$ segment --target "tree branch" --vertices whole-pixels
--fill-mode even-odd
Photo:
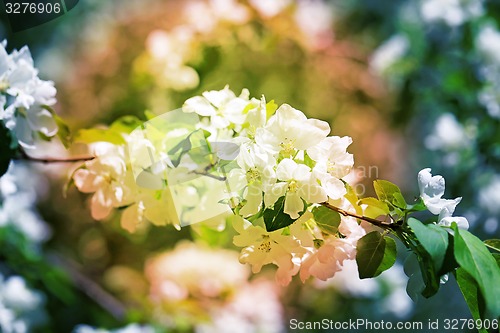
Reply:
[[[356,215],[358,214],[351,213],[340,208],[332,205],[327,202],[320,203],[320,204],[330,209],[335,211],[344,216],[347,216],[356,218],[367,222],[373,225],[386,229],[397,230],[400,226],[400,225],[396,223],[389,223],[368,217],[364,216]]]
[[[68,163],[81,162],[90,161],[96,158],[95,156],[74,157],[65,159],[59,158],[47,158],[33,157],[27,154],[24,150],[20,149],[20,156],[17,156],[13,158],[17,160],[22,160],[30,162],[49,164],[54,163]]]

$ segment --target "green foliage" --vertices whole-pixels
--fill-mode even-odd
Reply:
[[[491,239],[489,240],[485,240],[484,243],[487,247],[496,251],[500,252],[500,239]]]
[[[0,120],[0,177],[6,173],[9,167],[10,162],[15,155],[15,149],[12,148],[12,138],[10,133],[8,129],[4,125]]]
[[[102,129],[94,128],[92,129],[82,129],[75,133],[73,140],[75,142],[80,142],[88,144],[98,142],[107,142],[118,145],[122,145],[126,143],[123,137],[119,132],[113,131],[109,129]]]
[[[384,202],[372,197],[367,197],[369,198],[364,198],[359,201],[359,204],[363,204],[367,205],[367,207],[364,211],[364,215],[371,218],[376,218],[380,216],[389,214],[390,210],[388,205]]]
[[[332,210],[328,208],[323,206],[315,207],[311,210],[317,225],[321,230],[323,232],[331,235],[335,235],[337,233],[339,225],[341,221],[341,218],[339,213]]]
[[[479,292],[477,284],[471,275],[466,272],[463,268],[458,268],[454,274],[458,285],[462,293],[467,304],[474,319],[477,320],[482,318],[480,308],[479,300],[482,300],[481,295]],[[487,332],[486,330],[480,328],[479,332],[482,333]]]
[[[71,134],[70,130],[68,126],[62,118],[56,113],[54,109],[47,105],[43,105],[42,107],[46,110],[50,112],[56,123],[58,127],[58,130],[57,135],[64,147],[68,149],[71,144],[72,140],[71,139]],[[52,139],[46,137],[41,133],[39,133],[41,138],[47,141],[49,141]]]
[[[376,180],[373,182],[375,191],[378,197],[382,201],[384,201],[390,205],[400,209],[406,209],[407,205],[405,200],[398,186],[388,181],[384,180]]]
[[[357,246],[356,260],[358,267],[358,272],[361,279],[374,277],[377,276],[394,265],[397,253],[395,241],[391,238],[386,236],[382,236],[378,231],[374,231],[365,235],[358,241]]]
[[[266,208],[263,212],[263,216],[267,232],[269,232],[281,229],[290,225],[298,219],[294,219],[284,212],[285,196],[281,196],[276,202],[272,208]],[[298,215],[302,216],[305,212],[306,208],[304,204],[304,210]]]
[[[454,224],[452,227],[455,233],[455,246],[454,251],[455,257],[461,268],[471,276],[477,284],[479,290],[484,298],[486,305],[485,315],[496,317],[500,315],[500,289],[497,287],[500,280],[500,269],[495,259],[488,250],[484,243],[478,238],[466,230],[461,230]]]
[[[144,122],[135,116],[128,115],[119,118],[113,122],[110,126],[110,130],[119,133],[129,134],[134,130],[142,125]]]
[[[448,246],[448,233],[442,228],[433,224],[425,225],[415,218],[409,218],[408,224],[415,234],[419,242],[432,259],[435,271],[439,272],[442,268]]]

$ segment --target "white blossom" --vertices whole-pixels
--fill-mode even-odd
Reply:
[[[408,51],[410,47],[409,41],[405,35],[399,34],[393,36],[378,47],[372,55],[370,61],[370,68],[374,70],[377,74],[383,74],[387,71],[403,57]]]
[[[39,132],[46,137],[52,137],[56,135],[58,127],[51,112],[46,107],[55,104],[56,90],[52,81],[44,81],[38,78],[38,70],[34,67],[31,55],[27,47],[23,47],[20,51],[15,50],[9,55],[6,51],[3,43],[0,47],[0,94],[5,94],[10,96],[14,99],[6,106],[7,99],[3,96],[0,100],[0,119],[4,122],[6,127],[12,131],[20,144],[26,148],[33,148]]]
[[[468,229],[469,223],[465,217],[452,217],[456,207],[460,202],[462,198],[460,197],[452,200],[450,199],[443,199],[445,188],[445,180],[441,175],[432,176],[430,167],[420,171],[418,175],[418,181],[420,192],[420,196],[428,210],[435,215],[439,215],[438,220],[438,224],[444,227],[451,227],[452,222],[456,222],[459,228]]]
[[[304,203],[302,199],[309,203],[319,203],[327,201],[327,194],[324,188],[318,184],[317,179],[308,166],[302,164],[298,164],[291,159],[286,158],[279,163],[276,170],[276,177],[280,181],[265,190],[265,194],[264,199],[266,207],[272,206],[280,197],[285,196],[284,207],[284,213],[289,214],[292,219],[296,219],[300,216],[299,213],[304,210]]]
[[[482,15],[483,9],[482,1],[472,0],[423,0],[421,6],[421,14],[424,21],[427,22],[443,21],[450,26],[458,26],[469,20]]]

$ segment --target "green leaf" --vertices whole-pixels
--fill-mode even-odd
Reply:
[[[42,105],[42,109],[43,108],[51,113],[58,127],[58,130],[57,135],[64,147],[68,149],[71,143],[71,135],[69,127],[67,125],[61,117],[59,117],[53,108],[47,105]],[[41,136],[43,140],[49,141],[52,139],[43,135],[39,135]]]
[[[6,173],[9,167],[10,162],[15,155],[15,149],[12,148],[12,139],[10,131],[5,127],[2,121],[0,121],[0,177]]]
[[[119,118],[116,120],[110,125],[110,129],[118,133],[122,133],[129,134],[134,130],[142,125],[144,122],[135,116],[128,115]]]
[[[276,111],[278,107],[278,106],[273,99],[266,104],[266,114],[267,118],[270,118]]]
[[[75,142],[80,142],[88,144],[98,142],[107,142],[119,145],[125,144],[126,143],[123,137],[118,133],[112,130],[108,129],[100,129],[95,128],[91,129],[84,129],[80,130],[75,134],[74,139]]]
[[[425,225],[415,218],[410,218],[407,223],[413,231],[419,242],[430,256],[434,264],[434,268],[437,273],[441,270],[448,246],[448,233],[442,228],[433,224]]]
[[[398,186],[388,181],[384,180],[376,180],[373,182],[375,191],[378,197],[381,201],[385,201],[401,209],[406,209],[407,205],[401,192]]]
[[[58,127],[58,130],[57,135],[64,147],[68,149],[71,144],[72,140],[71,139],[71,135],[70,130],[66,123],[64,122],[62,118],[55,114],[53,114],[54,119]]]
[[[357,247],[356,261],[358,266],[358,272],[361,279],[374,277],[393,266],[396,260],[396,254],[397,254],[395,241],[389,237],[383,237],[378,231],[374,231],[367,234],[358,240]]]
[[[312,213],[316,222],[317,226],[321,229],[321,231],[331,235],[335,235],[337,233],[341,218],[339,213],[332,210],[328,208],[323,206],[319,206],[312,209]]]
[[[350,202],[355,209],[356,210],[356,214],[361,215],[363,215],[363,210],[359,205],[358,203],[359,199],[355,191],[348,183],[344,182],[345,187],[347,191],[347,192],[344,197]]]
[[[421,273],[420,264],[416,253],[410,253],[408,257],[404,260],[404,270],[405,274],[409,277],[406,289],[408,296],[416,303],[425,288],[425,284]]]
[[[293,219],[287,214],[284,211],[285,196],[282,196],[277,200],[272,209],[266,208],[263,213],[263,216],[267,231],[269,232],[281,229],[292,224],[292,223],[298,219]],[[306,209],[305,204],[303,211],[299,213],[299,217],[303,215]]]
[[[458,263],[467,273],[471,275],[476,282],[480,291],[484,298],[486,303],[486,314],[495,317],[500,316],[500,288],[497,287],[500,280],[500,269],[495,259],[488,250],[485,244],[478,238],[466,230],[461,230],[453,222],[452,227],[455,232],[455,246],[454,251],[455,257]]]
[[[488,248],[495,250],[499,252],[500,252],[500,239],[492,239],[488,240],[485,240],[484,243]]]
[[[458,268],[454,274],[459,287],[462,293],[472,315],[474,320],[480,320],[481,318],[479,300],[482,300],[481,296],[480,296],[477,284],[471,275],[466,272],[463,268]],[[481,328],[479,331],[481,333],[487,333],[487,330]]]
[[[310,156],[306,153],[308,152],[304,152],[304,164],[312,169],[316,164],[316,162],[310,158]]]
[[[360,206],[362,204],[368,205],[367,206],[364,211],[364,216],[366,216],[372,218],[376,218],[382,215],[386,215],[389,214],[390,210],[387,204],[384,202],[372,197],[368,197],[360,200],[359,202]]]
[[[427,208],[424,203],[422,198],[420,197],[419,197],[414,205],[407,205],[407,207],[406,209],[410,212],[422,211],[427,210]]]
[[[494,253],[492,254],[497,263],[500,269],[500,254],[496,253]]]

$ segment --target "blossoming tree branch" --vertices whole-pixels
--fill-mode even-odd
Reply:
[[[252,99],[247,89],[237,95],[227,87],[219,91],[210,91],[188,99],[180,109],[159,116],[146,112],[147,122],[128,115],[119,119],[106,128],[81,129],[72,134],[51,108],[56,103],[54,83],[40,79],[27,47],[7,54],[4,43],[0,48],[0,175],[4,174],[12,160],[51,162],[81,162],[71,175],[71,183],[82,192],[91,194],[91,214],[95,220],[105,219],[114,211],[121,213],[121,226],[131,233],[149,223],[159,226],[173,224],[177,229],[189,225],[196,231],[202,224],[222,233],[235,228],[234,246],[241,247],[240,262],[251,265],[253,273],[258,273],[265,264],[277,265],[276,280],[284,286],[297,274],[303,282],[312,276],[325,281],[341,270],[346,260],[356,260],[360,278],[371,278],[390,268],[396,261],[397,249],[395,240],[399,240],[410,254],[407,260],[408,292],[413,299],[419,294],[432,297],[450,274],[454,275],[475,319],[499,317],[500,313],[500,267],[500,240],[482,241],[468,231],[468,219],[452,215],[462,198],[445,199],[445,179],[425,168],[417,176],[420,193],[418,199],[408,201],[394,183],[377,179],[373,185],[377,197],[359,198],[345,178],[353,168],[354,158],[347,150],[352,141],[350,137],[329,136],[331,129],[327,122],[310,118],[288,104],[278,105],[264,97]],[[39,140],[51,141],[56,135],[67,147],[73,142],[87,142],[93,154],[87,158],[65,159],[51,157],[35,159],[29,154]],[[424,221],[418,219],[425,210],[431,218]]]

